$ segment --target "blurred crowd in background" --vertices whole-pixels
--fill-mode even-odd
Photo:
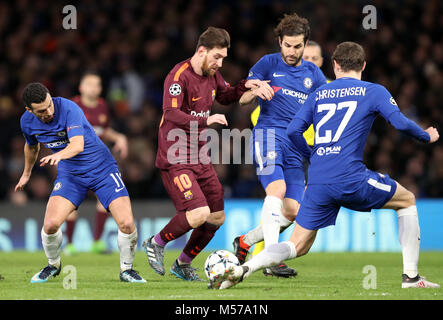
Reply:
[[[420,1],[247,1],[160,0],[138,1],[70,1],[77,8],[77,30],[65,30],[62,26],[64,3],[45,0],[0,1],[0,199],[23,203],[32,199],[48,199],[57,170],[35,167],[32,178],[25,192],[17,194],[12,191],[22,172],[24,164],[23,148],[24,140],[20,131],[19,119],[24,110],[20,94],[28,82],[43,82],[54,96],[72,97],[78,94],[78,85],[81,75],[88,70],[95,70],[101,75],[103,83],[103,95],[110,107],[113,128],[128,136],[130,156],[123,161],[117,158],[128,190],[133,199],[163,198],[167,196],[154,163],[157,145],[157,132],[162,113],[163,80],[175,64],[193,55],[198,37],[210,25],[227,29],[231,36],[231,47],[220,71],[227,82],[234,84],[247,76],[249,70],[263,55],[280,51],[273,30],[284,13],[296,12],[310,21],[311,39],[322,45],[324,61],[322,69],[327,78],[334,79],[330,58],[337,44],[343,41],[356,41],[364,46],[367,56],[367,67],[363,74],[363,80],[380,83],[392,93],[402,111],[425,128],[432,125],[443,131],[443,4],[440,0]],[[443,144],[429,145],[421,144],[398,132],[379,117],[375,122],[366,147],[364,160],[369,168],[389,175],[411,190],[420,198],[443,197]],[[261,198],[264,193],[258,182],[252,165],[219,165],[215,166],[225,190],[225,198]],[[237,104],[222,107],[216,103],[212,113],[226,113],[230,128],[252,128],[249,117],[252,107],[241,107]],[[364,30],[362,9],[367,3],[375,6],[377,13],[377,26],[375,30]],[[48,150],[41,150],[41,156],[47,154]]]

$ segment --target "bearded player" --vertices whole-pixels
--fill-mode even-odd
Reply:
[[[279,234],[291,225],[296,217],[305,186],[305,177],[302,154],[292,143],[286,133],[286,129],[293,117],[303,105],[309,94],[325,83],[326,79],[320,69],[315,64],[301,59],[310,34],[309,21],[295,14],[285,15],[276,28],[275,33],[282,51],[264,56],[251,68],[248,79],[266,80],[270,78],[270,84],[275,92],[274,97],[269,101],[258,98],[261,109],[257,124],[254,128],[251,142],[251,152],[257,171],[258,178],[266,193],[262,209],[262,224],[245,234],[234,239],[234,252],[241,263],[245,262],[247,254],[251,246],[263,240],[266,247],[278,242]],[[283,263],[264,270],[264,274],[282,277],[291,277],[298,274],[295,270]],[[250,104],[256,97],[254,88],[241,96],[240,104]]]
[[[110,126],[110,117],[107,103],[104,99],[100,97],[102,90],[101,77],[97,73],[88,71],[84,74],[80,80],[79,89],[80,95],[71,98],[83,111],[87,119],[94,129],[99,138],[105,142],[113,144],[113,151],[120,156],[121,159],[125,159],[128,152],[128,144],[125,135],[117,132]],[[91,247],[91,252],[98,253],[104,253],[107,249],[107,245],[101,238],[104,228],[105,223],[109,214],[97,198],[96,205],[94,233],[93,232],[94,241]],[[66,233],[68,243],[64,251],[67,255],[77,253],[72,241],[72,239],[78,214],[75,210],[66,221]]]
[[[206,143],[206,139],[199,139],[195,143],[189,138],[193,135],[199,136],[205,128],[213,124],[228,125],[225,116],[221,114],[210,115],[211,108],[215,100],[224,105],[238,101],[242,94],[252,87],[257,87],[256,94],[272,98],[273,91],[266,82],[256,80],[250,81],[242,80],[236,87],[230,87],[224,80],[219,70],[230,46],[230,36],[224,29],[209,27],[199,38],[195,53],[191,58],[177,64],[167,76],[164,83],[163,114],[159,129],[156,165],[160,170],[163,183],[176,209],[176,214],[160,232],[144,241],[143,246],[150,265],[158,274],[165,275],[165,270],[163,261],[164,249],[168,243],[192,230],[192,233],[182,252],[170,269],[171,273],[181,279],[191,281],[201,280],[191,265],[192,260],[205,248],[225,219],[223,190],[215,171],[207,156],[200,157],[200,152]],[[182,133],[186,140],[178,142],[171,132]],[[176,146],[181,142],[182,153]]]
[[[309,40],[304,49],[303,54],[303,60],[309,61],[313,63],[320,68],[323,66],[323,59],[321,46],[316,42],[312,40]],[[312,124],[303,134],[304,138],[305,138],[308,145],[312,147],[314,143],[314,137],[315,133]],[[257,123],[260,113],[260,106],[257,106],[251,114],[251,121],[254,127]],[[255,244],[252,256],[254,256],[264,249],[264,242],[262,241]],[[306,161],[304,164],[305,168],[305,173],[307,177],[307,165]],[[265,269],[265,275],[273,275]],[[327,79],[328,84],[331,80]]]

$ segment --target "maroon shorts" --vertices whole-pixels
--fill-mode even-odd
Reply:
[[[189,211],[200,207],[209,206],[211,212],[215,212],[224,210],[224,193],[222,185],[219,181],[215,170],[211,164],[205,165],[176,165],[172,166],[166,170],[161,170],[161,176],[164,186],[175,206],[178,213]]]

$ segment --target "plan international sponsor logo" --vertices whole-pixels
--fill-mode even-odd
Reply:
[[[323,148],[325,147],[319,147],[316,152],[318,154],[316,155],[323,156],[333,154],[339,154],[341,151],[341,146],[335,146],[333,147],[329,147]]]

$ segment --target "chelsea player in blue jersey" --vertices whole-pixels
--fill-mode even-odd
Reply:
[[[23,90],[23,100],[26,110],[20,119],[21,129],[26,141],[24,149],[25,159],[24,171],[14,190],[23,190],[30,178],[33,167],[37,159],[41,144],[55,153],[40,159],[40,166],[51,165],[57,166],[57,177],[47,205],[41,235],[43,248],[48,259],[48,265],[32,277],[31,283],[40,283],[58,275],[61,269],[60,255],[62,240],[61,226],[71,212],[77,209],[87,195],[88,190],[93,190],[105,208],[110,211],[118,226],[118,244],[120,251],[120,281],[146,283],[132,268],[132,264],[137,246],[137,232],[134,222],[129,195],[123,182],[116,162],[108,149],[98,137],[84,115],[80,107],[70,100],[60,97],[52,98],[47,88],[39,83],[31,83]]]
[[[361,74],[366,65],[364,50],[359,44],[352,42],[343,42],[333,52],[332,61],[337,80],[322,86],[313,93],[288,127],[288,134],[293,142],[306,156],[310,155],[309,180],[290,240],[269,246],[242,266],[233,268],[218,279],[221,288],[229,288],[259,269],[305,255],[311,247],[315,239],[317,230],[334,224],[339,210],[341,206],[358,211],[368,211],[379,208],[394,209],[398,216],[399,239],[402,249],[403,261],[402,288],[440,288],[439,284],[433,283],[420,276],[418,270],[420,231],[414,194],[386,175],[371,171],[363,163],[363,151],[370,129],[375,118],[380,115],[397,129],[425,143],[435,143],[439,138],[439,132],[433,127],[424,130],[403,115],[391,95],[383,86],[361,80]],[[311,152],[301,134],[312,122],[315,128],[315,145]]]
[[[268,84],[251,90],[245,93],[240,100],[240,104],[249,104],[257,98],[261,108],[257,124],[254,128],[251,143],[251,151],[258,178],[266,193],[262,209],[262,224],[246,234],[236,238],[233,244],[236,255],[243,264],[250,246],[264,240],[265,247],[277,243],[281,232],[291,225],[297,214],[305,186],[305,176],[303,166],[303,159],[300,152],[291,142],[286,132],[287,127],[294,116],[304,104],[310,93],[314,91],[320,86],[326,83],[326,79],[320,69],[313,63],[301,59],[310,34],[309,21],[295,14],[285,15],[276,28],[275,33],[282,51],[277,53],[265,55],[251,68],[248,79],[269,80]],[[265,274],[286,277],[296,276],[297,272],[284,264],[263,270]]]

